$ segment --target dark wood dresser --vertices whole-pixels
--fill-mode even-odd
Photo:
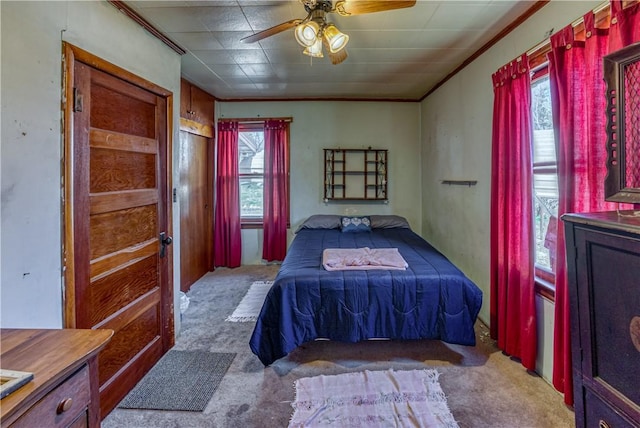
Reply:
[[[2,369],[34,373],[33,380],[0,400],[0,424],[2,428],[9,427],[98,427],[100,423],[100,414],[97,367],[97,354],[107,343],[113,334],[113,330],[91,330],[71,329],[49,330],[15,329],[1,329],[0,334],[0,365]]]
[[[628,213],[605,212],[586,214],[568,214],[561,217],[565,224],[571,318],[572,360],[573,364],[576,427],[620,428],[625,427],[640,427],[640,217],[635,217]]]

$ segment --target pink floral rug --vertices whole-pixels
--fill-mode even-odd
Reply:
[[[398,371],[388,370],[386,371],[369,371],[303,378],[295,382],[296,396],[293,406],[294,410],[289,427],[432,427],[459,428],[449,409],[445,396],[438,382],[439,373],[435,370],[420,370]]]

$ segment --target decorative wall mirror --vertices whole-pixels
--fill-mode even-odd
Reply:
[[[607,168],[608,174],[605,180],[605,200],[613,202],[640,203],[640,43],[635,43],[604,57],[604,77],[607,87],[607,107],[606,111],[607,119]]]

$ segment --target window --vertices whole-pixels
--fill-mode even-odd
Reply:
[[[553,289],[555,282],[554,273],[558,204],[557,164],[551,104],[550,82],[546,67],[534,74],[531,86],[532,91],[533,167],[533,194],[535,245],[535,270],[537,282],[547,288]]]
[[[238,134],[238,151],[240,195],[240,213],[242,226],[258,225],[262,224],[263,214],[264,161],[264,132],[262,123],[240,124]]]
[[[268,173],[265,169],[265,139],[264,122],[239,122],[238,131],[238,163],[240,212],[241,228],[263,228],[264,218],[265,177]],[[289,200],[289,193],[285,197]],[[287,216],[287,223],[289,226],[289,220]],[[289,166],[287,165],[287,176]]]

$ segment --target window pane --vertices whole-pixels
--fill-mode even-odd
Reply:
[[[557,166],[551,104],[551,96],[548,76],[544,76],[532,83],[533,151],[534,173],[533,177],[534,205],[534,221],[536,246],[535,261],[537,265],[552,270],[554,265],[556,240],[558,196],[557,173]]]
[[[240,217],[253,217],[262,218],[263,214],[263,184],[264,180],[263,177],[240,177],[240,204],[241,208],[240,213]]]
[[[239,174],[263,174],[264,168],[264,134],[262,130],[258,131],[240,131],[238,135],[239,170]]]

